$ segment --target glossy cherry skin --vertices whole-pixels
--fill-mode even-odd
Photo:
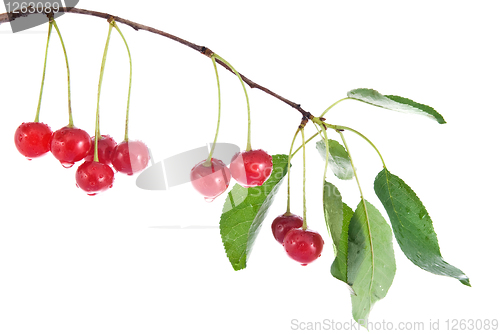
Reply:
[[[82,160],[89,152],[91,145],[91,138],[87,132],[79,128],[66,126],[54,132],[50,144],[50,149],[55,158],[61,162],[64,167],[69,167],[73,166],[75,162]]]
[[[112,153],[111,158],[111,162],[116,171],[130,175],[141,171],[147,167],[149,160],[149,151],[147,147],[143,142],[139,141],[123,141],[115,147]]]
[[[112,137],[108,135],[102,135],[98,142],[98,161],[111,166],[111,156],[114,149],[117,145],[116,141]],[[94,153],[95,137],[91,137],[91,147],[87,155],[84,159],[86,161],[94,161]]]
[[[211,161],[212,162],[211,166],[205,166],[206,159],[202,161],[193,167],[190,173],[191,182],[194,188],[205,197],[206,202],[210,202],[223,193],[228,188],[231,178],[230,169],[220,160],[212,158]]]
[[[95,195],[99,193],[103,192],[112,187],[114,179],[114,172],[112,168],[106,164],[100,162],[92,161],[86,161],[78,167],[76,174],[76,182],[77,186],[91,196]]]
[[[320,234],[314,231],[307,229],[305,230],[301,228],[293,228],[285,236],[283,242],[283,246],[289,257],[300,263],[304,266],[314,261],[320,256],[323,249],[324,242]]]
[[[242,186],[247,188],[261,185],[270,177],[273,168],[272,157],[260,148],[259,150],[254,150],[242,152],[239,153],[234,156],[230,165],[230,171],[233,178]]]
[[[24,122],[16,129],[14,137],[15,146],[21,154],[30,159],[42,156],[50,150],[50,142],[52,135],[52,131],[48,125],[38,122]]]
[[[283,244],[283,240],[288,231],[293,228],[299,228],[303,226],[303,221],[302,217],[289,213],[285,213],[275,218],[271,226],[272,232],[275,239],[281,244]]]

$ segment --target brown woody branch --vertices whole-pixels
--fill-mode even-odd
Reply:
[[[105,13],[71,7],[60,7],[58,11],[62,12],[86,15],[102,18],[107,20],[112,17],[117,22],[130,26],[137,31],[142,30],[146,31],[166,37],[210,57],[212,51],[206,47],[195,44],[166,32],[116,16]],[[301,108],[300,104],[295,103],[254,82],[239,72],[242,79],[249,87],[258,89],[280,100],[300,112],[305,120],[312,119],[313,115]],[[10,22],[16,19],[30,15],[29,10],[24,13],[6,13],[0,14],[0,24]],[[216,60],[218,64],[222,66],[234,74],[232,70],[227,65],[220,61]],[[37,8],[38,13],[43,12],[43,8]],[[51,10],[48,6],[47,8]]]

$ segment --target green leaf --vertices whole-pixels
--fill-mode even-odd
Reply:
[[[379,300],[385,297],[394,279],[396,268],[395,259],[392,242],[392,232],[390,227],[380,213],[375,207],[365,200],[361,200],[350,222],[348,234],[349,235],[348,246],[348,260],[347,277],[348,281],[355,293],[351,295],[352,309],[352,313],[354,320],[363,325],[367,324],[369,313],[375,303]]]
[[[343,213],[342,230],[337,250],[335,259],[332,264],[331,268],[331,272],[332,276],[348,284],[347,275],[348,244],[348,236],[349,224],[352,217],[354,213],[352,209],[347,205],[343,202]],[[353,291],[350,292],[354,293]]]
[[[323,189],[323,206],[325,219],[328,230],[333,242],[335,255],[336,255],[331,267],[331,272],[332,276],[348,284],[347,275],[348,240],[348,234],[349,224],[354,212],[349,206],[342,202],[342,198],[338,188],[326,180]],[[349,286],[352,294],[353,292],[351,287]]]
[[[336,176],[340,179],[344,180],[348,180],[353,178],[354,174],[347,151],[345,149],[340,143],[334,140],[329,139],[329,153],[330,153],[328,157],[329,161],[329,166]],[[323,159],[326,159],[326,146],[324,140],[321,140],[316,143],[316,147],[319,153]]]
[[[323,190],[323,206],[325,219],[328,231],[332,239],[334,247],[335,253],[336,254],[340,244],[343,225],[343,207],[342,198],[340,193],[337,187],[330,183],[325,180]]]
[[[268,180],[261,186],[249,188],[244,188],[237,183],[229,193],[224,204],[223,211],[220,222],[220,232],[222,240],[227,256],[235,270],[244,269],[253,246],[256,237],[263,221],[287,172],[288,155],[273,155],[273,170]]]
[[[423,104],[418,103],[406,98],[393,95],[381,95],[378,91],[371,89],[361,88],[352,90],[347,93],[348,97],[357,100],[383,108],[396,111],[421,114],[429,117],[435,120],[440,124],[446,123],[443,117],[433,108]]]
[[[401,179],[384,168],[376,177],[374,185],[375,192],[384,206],[390,219],[396,239],[401,249],[409,260],[419,267],[434,274],[447,276],[455,278],[465,285],[470,286],[469,278],[460,270],[444,261],[441,255],[439,246],[437,236],[434,230],[432,221],[425,207],[412,189]]]

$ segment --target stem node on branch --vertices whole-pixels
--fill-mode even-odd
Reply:
[[[213,51],[208,48],[204,46],[201,49],[201,53],[210,58],[211,58],[214,53]]]

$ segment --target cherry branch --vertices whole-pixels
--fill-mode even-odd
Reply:
[[[60,7],[58,12],[63,12],[93,16],[108,20],[112,17],[116,23],[117,22],[127,25],[137,31],[142,30],[163,36],[199,52],[209,58],[213,52],[209,48],[195,44],[171,34],[157,29],[116,16],[105,13],[72,7]],[[269,95],[285,103],[300,112],[305,120],[312,119],[313,115],[301,108],[300,104],[295,103],[279,95],[265,87],[252,81],[243,74],[239,73],[242,79],[250,88],[254,88],[260,90]],[[50,16],[53,9],[50,7],[38,7],[32,14],[28,9],[32,7],[31,6],[24,8],[17,13],[6,13],[0,14],[0,24],[10,22],[21,17],[25,17],[33,14],[47,12],[43,10],[47,8]],[[232,73],[235,74],[228,65],[217,59],[217,63]]]

